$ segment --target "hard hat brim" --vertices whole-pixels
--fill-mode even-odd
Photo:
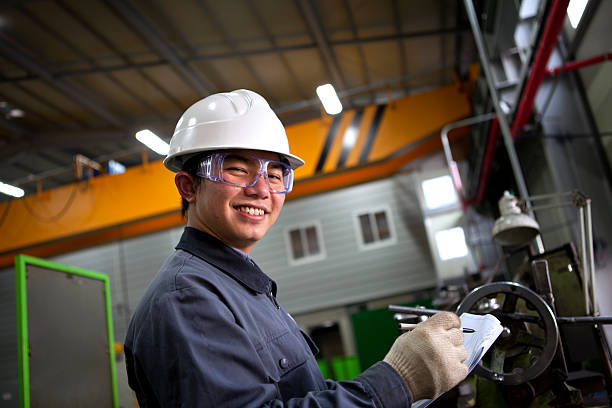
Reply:
[[[209,152],[221,150],[231,150],[246,149],[241,146],[216,146],[211,148],[196,148],[183,151],[170,155],[164,159],[163,164],[169,170],[176,172],[183,170],[183,166],[191,157],[204,152]],[[256,150],[278,154],[282,157],[286,159],[291,168],[294,170],[305,164],[304,160],[297,156],[292,154],[282,153],[275,151],[249,148],[249,150]]]

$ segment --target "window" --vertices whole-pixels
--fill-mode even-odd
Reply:
[[[422,181],[421,185],[426,206],[428,210],[433,210],[452,205],[457,203],[457,197],[450,176],[445,175],[438,177],[432,178]]]
[[[455,228],[437,231],[435,234],[435,240],[439,256],[442,261],[468,256],[468,249],[466,244],[464,232],[462,227],[453,227]]]
[[[325,256],[322,240],[321,228],[317,224],[302,226],[294,226],[287,229],[286,237],[289,250],[289,258],[290,264],[297,264],[306,263],[323,259]]]
[[[359,239],[358,241],[360,249],[378,247],[395,243],[395,239],[391,223],[390,210],[385,208],[376,210],[363,211],[356,213],[356,223]]]
[[[428,170],[416,175],[415,180],[417,184],[417,192],[424,220],[424,224],[432,260],[436,270],[437,277],[440,283],[452,282],[456,279],[462,279],[466,269],[473,269],[469,249],[467,245],[464,231],[462,227],[464,220],[460,201],[451,177],[448,173],[448,168]]]

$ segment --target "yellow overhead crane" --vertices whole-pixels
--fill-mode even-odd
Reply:
[[[12,266],[15,254],[22,253],[34,256],[45,257],[81,248],[175,226],[184,222],[180,215],[180,200],[173,181],[173,174],[165,169],[160,160],[128,168],[124,174],[95,177],[0,204],[0,267]],[[439,131],[446,124],[471,115],[470,96],[472,81],[468,83],[459,83],[392,101],[384,105],[375,105],[349,110],[333,117],[327,116],[286,127],[292,151],[297,152],[307,162],[297,170],[294,191],[286,198],[293,199],[390,176],[410,160],[440,149]]]

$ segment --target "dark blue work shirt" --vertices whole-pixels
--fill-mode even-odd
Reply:
[[[314,356],[318,351],[311,339],[299,329],[292,317],[276,301],[276,284],[251,261],[220,241],[198,230],[187,226],[175,251],[167,260],[145,293],[132,318],[125,341],[125,350],[129,384],[135,391],[141,407],[386,407],[406,407],[410,405],[410,394],[402,378],[387,363],[379,362],[351,381],[336,382],[323,379]]]

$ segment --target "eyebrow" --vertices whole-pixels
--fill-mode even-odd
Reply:
[[[269,164],[272,168],[279,169],[283,169],[284,167],[282,162],[276,161],[270,161]]]
[[[227,158],[239,160],[243,162],[248,162],[250,158],[237,154],[229,154],[225,157]]]

